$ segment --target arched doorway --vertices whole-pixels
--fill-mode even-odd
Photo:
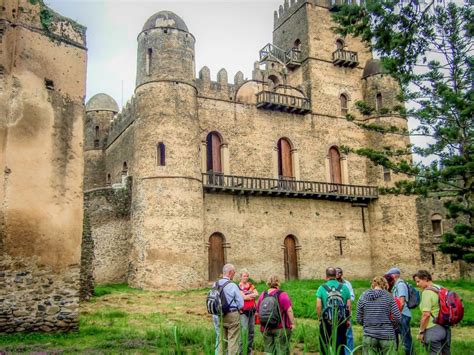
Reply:
[[[209,280],[212,281],[216,280],[222,273],[222,270],[225,263],[224,248],[224,237],[219,233],[215,233],[210,236],[209,241],[208,258],[209,276]]]
[[[284,243],[284,258],[285,276],[286,280],[293,280],[298,279],[298,264],[296,246],[296,241],[294,236],[290,235],[285,238]]]
[[[329,153],[330,167],[330,171],[331,183],[341,184],[342,182],[341,167],[341,157],[338,148],[334,146],[330,148]]]

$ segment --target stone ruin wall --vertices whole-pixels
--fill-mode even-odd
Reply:
[[[0,172],[3,183],[0,189],[0,332],[35,331],[64,331],[77,329],[78,321],[80,250],[82,226],[83,122],[86,68],[85,28],[53,12],[40,1],[5,0],[0,8],[0,66],[2,74],[0,84]]]

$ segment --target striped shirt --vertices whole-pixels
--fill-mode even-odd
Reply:
[[[401,314],[393,297],[388,291],[379,289],[370,289],[363,294],[359,300],[357,307],[356,318],[358,323],[363,325],[363,334],[381,340],[391,340],[395,339],[395,332],[391,315],[393,316],[394,322],[398,323],[401,319]]]

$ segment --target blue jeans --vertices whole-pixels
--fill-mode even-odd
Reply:
[[[347,355],[351,355],[354,348],[354,344],[353,333],[352,323],[351,323],[349,328],[347,328],[346,337],[346,343],[345,354]]]
[[[402,343],[404,347],[406,355],[411,355],[415,354],[415,352],[412,343],[412,338],[411,334],[410,325],[411,317],[402,314],[401,319],[401,321],[399,325],[400,343]]]

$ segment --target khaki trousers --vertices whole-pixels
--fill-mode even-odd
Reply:
[[[240,344],[241,340],[240,327],[240,315],[238,311],[226,314],[223,318],[224,342],[222,349],[225,355],[225,349],[227,349],[228,355],[233,355],[240,354]]]

